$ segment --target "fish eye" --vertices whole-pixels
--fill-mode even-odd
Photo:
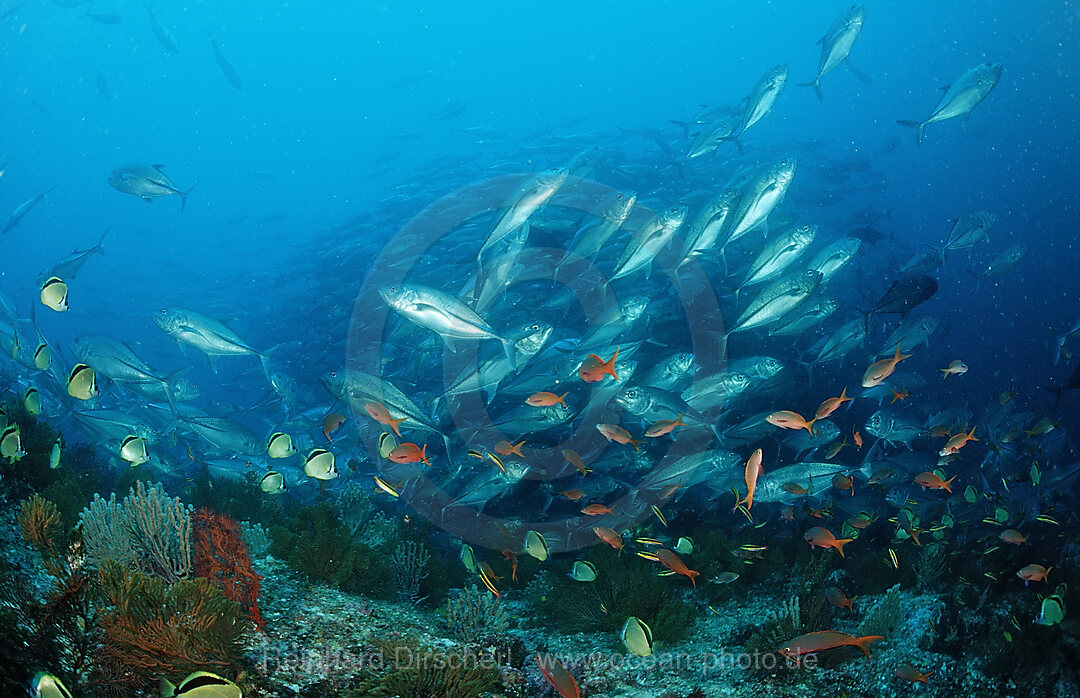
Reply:
[[[160,312],[162,315],[166,315],[167,314],[167,310],[163,308],[163,309],[160,310]]]

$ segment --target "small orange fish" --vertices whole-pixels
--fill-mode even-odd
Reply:
[[[795,518],[794,505],[788,505],[782,508],[781,515],[781,520],[786,523],[793,523]]]
[[[975,427],[972,427],[971,431],[966,434],[962,432],[952,436],[939,452],[939,456],[948,456],[956,453],[970,441],[980,441],[974,437]]]
[[[751,455],[746,464],[744,472],[744,480],[748,490],[746,495],[738,501],[732,511],[736,511],[740,505],[745,504],[748,511],[753,505],[753,498],[756,487],[757,480],[763,472],[762,462],[763,454],[761,447]]]
[[[833,586],[825,590],[825,599],[837,608],[845,608],[853,613],[853,603],[857,597],[847,597],[845,593],[837,587]]]
[[[999,538],[1004,542],[1010,544],[1018,545],[1027,543],[1027,539],[1020,531],[1013,529],[1006,529],[999,534]]]
[[[379,402],[367,402],[364,406],[366,411],[372,419],[379,423],[390,426],[396,435],[401,436],[399,429],[399,424],[405,420],[405,417],[396,419],[392,418],[387,408]]]
[[[880,360],[874,363],[867,368],[862,378],[861,385],[864,388],[874,387],[881,384],[891,375],[895,372],[897,364],[901,361],[912,356],[903,354],[900,352],[900,343],[898,343],[893,357]]]
[[[853,430],[853,441],[856,446],[857,450],[861,450],[863,444],[863,440],[860,432],[856,430]]]
[[[803,507],[805,512],[812,517],[822,519],[831,517],[831,501],[824,504],[818,508],[811,507],[808,499],[803,501]]]
[[[870,485],[876,485],[884,483],[893,476],[894,472],[891,468],[883,467],[875,470],[868,479],[867,484]]]
[[[954,360],[945,368],[939,369],[943,375],[943,379],[945,379],[950,375],[964,375],[968,370],[968,366],[961,360]]]
[[[952,428],[944,425],[940,425],[932,428],[928,433],[929,436],[933,438],[944,438],[952,436]]]
[[[862,513],[861,514],[851,517],[845,522],[848,525],[857,530],[864,530],[869,524],[874,522],[875,517]]]
[[[924,489],[943,489],[951,493],[952,491],[950,486],[956,475],[946,481],[936,474],[929,472],[922,472],[915,476],[914,482],[919,485]]]
[[[565,460],[578,470],[579,474],[584,475],[592,471],[586,467],[581,456],[577,452],[572,449],[564,449],[561,451]]]
[[[588,382],[596,382],[602,380],[604,375],[610,375],[616,382],[618,378],[615,368],[615,364],[619,351],[618,347],[610,360],[604,361],[600,356],[593,354],[588,356],[582,363],[579,368],[578,372],[583,381]]]
[[[536,661],[543,677],[555,688],[561,698],[580,698],[580,692],[576,681],[563,664],[549,654],[544,655],[536,654]]]
[[[822,527],[813,527],[806,532],[803,539],[808,542],[812,548],[818,547],[825,548],[835,548],[841,557],[845,557],[843,550],[844,545],[853,541],[855,539],[838,539],[829,531]]]
[[[614,513],[612,509],[602,504],[596,503],[588,505],[582,509],[581,513],[591,516],[610,514]]]
[[[932,671],[922,672],[910,664],[903,664],[896,668],[895,674],[898,678],[912,683],[917,682],[928,683],[929,678],[933,672]]]
[[[636,451],[640,451],[640,447],[641,441],[633,439],[627,431],[618,425],[606,424],[597,424],[596,428],[609,442],[613,441],[622,444],[630,444]]]
[[[537,392],[527,398],[525,402],[531,406],[540,407],[552,406],[556,404],[561,404],[566,405],[565,398],[568,394],[568,391],[561,395],[557,395],[551,392]]]
[[[695,578],[700,574],[698,571],[690,570],[680,558],[672,551],[660,547],[655,553],[658,560],[667,568],[690,579],[696,589],[696,583]]]
[[[595,534],[605,543],[619,551],[620,555],[623,548],[623,540],[619,533],[608,527],[597,526],[592,528]]]
[[[772,413],[766,417],[766,422],[778,427],[785,429],[792,429],[794,430],[805,429],[813,435],[812,424],[818,420],[816,418],[808,422],[798,413],[788,410],[783,410]]]
[[[651,425],[644,433],[644,437],[655,438],[660,437],[668,434],[673,431],[677,426],[686,426],[686,424],[680,420],[684,413],[680,413],[675,420],[660,420]]]
[[[661,500],[665,500],[669,498],[675,494],[682,487],[681,480],[679,482],[665,486],[661,491],[659,496]]]
[[[814,422],[819,419],[825,419],[838,409],[842,404],[854,400],[846,396],[846,385],[839,397],[829,398],[823,401],[816,410]]]
[[[1016,395],[1016,391],[1015,387],[1011,387],[999,395],[998,400],[999,405],[1004,405],[1010,401]]]
[[[921,544],[919,540],[919,529],[914,527],[911,520],[905,512],[902,509],[897,516],[897,522],[899,526],[912,540],[916,545],[921,547]]]
[[[873,636],[855,637],[844,633],[833,631],[818,631],[799,636],[785,643],[778,651],[793,662],[797,662],[800,656],[806,654],[813,654],[825,650],[843,646],[854,646],[861,650],[870,659],[869,645],[874,642],[884,640],[883,636]]]
[[[405,442],[391,450],[388,455],[388,459],[394,462],[403,464],[408,463],[423,462],[430,467],[430,462],[426,454],[426,443],[422,448],[411,442]]]
[[[900,390],[892,390],[893,398],[890,404],[893,404],[897,401],[904,401],[910,396],[910,392],[905,388],[901,388]]]
[[[791,494],[798,496],[809,495],[809,490],[794,482],[789,482],[782,485],[782,489]]]
[[[854,494],[854,482],[851,477],[840,473],[838,473],[832,476],[832,486],[836,489],[843,491],[847,489],[852,497]]]
[[[1041,565],[1035,564],[1030,564],[1018,570],[1017,575],[1024,580],[1026,586],[1031,582],[1045,582],[1051,568],[1046,568]]]
[[[506,440],[498,442],[494,447],[494,450],[500,455],[506,456],[513,454],[523,458],[524,456],[521,450],[522,446],[527,442],[523,440],[516,444],[511,444]]]
[[[830,460],[838,455],[848,444],[846,438],[841,442],[835,442],[831,444],[825,455],[826,460]]]
[[[504,549],[502,552],[504,558],[511,561],[512,569],[511,575],[512,581],[517,582],[516,573],[518,566],[518,558],[514,552],[508,549]]]
[[[570,501],[576,501],[581,499],[585,497],[585,492],[580,489],[574,489],[565,491],[558,493],[565,497]]]
[[[332,440],[330,434],[340,428],[346,419],[343,415],[336,413],[331,413],[324,418],[323,427],[323,433],[325,438],[332,443]]]

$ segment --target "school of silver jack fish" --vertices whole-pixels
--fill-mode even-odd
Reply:
[[[476,570],[474,548],[516,548],[539,559],[594,544],[629,545],[624,532],[649,517],[667,518],[674,541],[680,509],[728,512],[732,528],[775,518],[804,527],[810,546],[855,549],[859,530],[873,523],[895,527],[897,544],[964,523],[988,539],[1014,545],[1076,520],[1055,508],[1051,493],[1070,487],[1078,472],[1049,400],[1025,402],[1008,383],[990,405],[968,406],[918,399],[931,383],[967,381],[965,357],[945,356],[936,376],[907,371],[903,362],[928,350],[943,318],[916,310],[938,290],[937,270],[958,264],[982,279],[1002,278],[1025,259],[1022,244],[1001,248],[991,262],[975,268],[964,254],[984,246],[997,218],[991,211],[958,211],[937,248],[912,255],[887,286],[862,280],[882,277],[881,269],[864,269],[867,249],[898,244],[880,232],[891,212],[872,209],[842,212],[822,204],[823,186],[870,190],[884,177],[867,159],[831,160],[814,143],[792,144],[788,153],[755,145],[753,129],[782,104],[790,71],[780,65],[767,71],[740,103],[707,107],[673,128],[537,138],[521,145],[529,162],[577,151],[548,171],[516,176],[523,160],[440,159],[405,175],[398,193],[325,236],[303,255],[305,284],[323,306],[290,327],[328,339],[312,354],[247,341],[206,310],[166,306],[152,320],[166,338],[202,353],[221,374],[260,367],[267,397],[248,411],[214,402],[181,369],[167,373],[145,363],[124,339],[89,333],[64,343],[42,335],[34,318],[40,306],[59,313],[79,309],[78,272],[103,252],[106,237],[45,269],[35,291],[0,299],[0,375],[31,413],[78,425],[84,435],[113,454],[119,467],[154,467],[163,479],[183,477],[198,462],[216,477],[239,477],[257,467],[262,496],[320,497],[339,479],[365,478],[386,497],[399,498],[463,540],[463,559]],[[956,78],[924,121],[906,121],[922,143],[926,127],[971,113],[999,82],[1003,67],[981,63]],[[154,164],[119,166],[108,178],[115,190],[147,200],[189,196]],[[848,59],[866,13],[856,5],[826,33],[814,86],[820,98],[828,73]],[[791,657],[867,640],[836,633],[794,639],[785,650]],[[696,574],[679,558],[693,543],[659,541],[650,558],[693,581]],[[627,622],[622,639],[630,651],[647,655],[651,638],[645,624]],[[622,138],[655,145],[654,157],[621,161]],[[24,455],[13,425],[2,433],[0,456],[15,463]],[[13,234],[46,192],[14,208],[2,232]],[[1001,572],[1041,582],[1054,560],[1033,560],[1023,569]],[[1057,337],[1054,364],[1066,357],[1080,322]],[[1080,386],[1080,370],[1056,394]],[[1044,606],[1042,624],[1061,620]],[[585,582],[592,568],[575,566]]]

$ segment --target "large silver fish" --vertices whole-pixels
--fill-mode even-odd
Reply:
[[[803,462],[772,469],[766,469],[758,481],[754,496],[755,503],[764,503],[791,502],[796,496],[784,489],[784,484],[793,483],[814,493],[823,492],[831,488],[831,477],[838,473],[849,473],[855,470],[869,476],[869,467],[865,466],[861,469],[838,463],[812,462]],[[738,484],[733,475],[732,485]]]
[[[712,152],[725,142],[734,140],[743,120],[743,110],[730,108],[726,108],[716,119],[708,123],[697,135],[683,161],[685,162]]]
[[[801,256],[805,253],[816,237],[817,226],[804,225],[794,229],[785,234],[778,235],[766,245],[752,263],[742,283],[736,291],[736,300],[742,288],[770,280],[780,275]]]
[[[102,244],[108,232],[107,228],[96,245],[85,251],[76,250],[63,259],[53,264],[39,275],[38,281],[40,285],[53,276],[68,282],[76,278],[77,274],[90,258],[96,254],[106,254]]]
[[[747,130],[756,124],[770,112],[785,87],[788,76],[788,69],[786,65],[778,65],[768,71],[759,81],[753,90],[747,97],[742,119],[736,131],[731,138],[741,147],[740,140]]]
[[[264,442],[255,432],[243,425],[224,418],[214,417],[186,417],[179,420],[217,450],[251,456],[263,454]]]
[[[935,332],[939,325],[939,321],[935,316],[926,315],[922,316],[905,318],[900,324],[890,335],[878,353],[877,356],[892,356],[898,344],[902,353],[910,353],[912,349],[922,344]]]
[[[789,335],[800,334],[820,325],[825,320],[831,316],[839,308],[839,301],[834,298],[822,298],[816,302],[805,305],[791,312],[783,322],[770,330],[769,335]]]
[[[507,199],[504,210],[497,220],[495,225],[478,252],[476,260],[479,275],[482,269],[482,258],[485,252],[523,224],[563,186],[569,174],[566,169],[555,169],[529,178]]]
[[[835,20],[826,34],[817,42],[822,48],[818,73],[814,80],[799,86],[814,86],[819,101],[824,101],[821,89],[821,78],[841,63],[848,59],[850,52],[859,36],[865,20],[865,5],[854,5],[848,9]],[[848,66],[856,75],[863,79],[860,73],[854,70],[849,61]]]
[[[710,251],[718,241],[725,228],[725,223],[735,204],[737,197],[735,190],[728,189],[708,201],[695,218],[687,231],[686,242],[682,258],[676,268],[702,256]]]
[[[1001,252],[984,268],[977,272],[972,272],[973,275],[980,279],[989,278],[995,278],[1015,269],[1026,255],[1026,247],[1022,245],[1014,245]]]
[[[832,361],[843,357],[854,348],[862,343],[866,337],[866,323],[864,319],[858,318],[850,321],[836,331],[824,343],[820,349],[818,355],[811,365]]]
[[[733,212],[729,217],[729,230],[721,250],[754,228],[764,225],[769,215],[783,199],[795,173],[797,162],[794,157],[788,157],[770,167],[755,179],[744,189]]]
[[[983,63],[968,70],[955,82],[943,88],[945,92],[938,104],[928,117],[921,122],[917,121],[900,120],[896,123],[917,129],[917,142],[921,144],[926,125],[961,116],[967,118],[975,107],[984,100],[1000,79],[1002,68],[1001,64]]]
[[[323,385],[330,393],[350,406],[354,414],[364,414],[364,403],[372,401],[381,403],[393,414],[406,417],[406,421],[401,424],[401,429],[416,429],[435,434],[442,438],[449,454],[449,440],[434,423],[429,415],[388,380],[356,369],[351,369],[346,372],[331,371],[322,378]]]
[[[498,390],[499,384],[513,372],[509,361],[502,357],[482,362],[478,367],[467,365],[449,384],[446,390],[435,398],[435,409],[441,400],[457,395],[478,391],[483,391],[486,395],[486,400],[489,405]],[[543,348],[551,334],[552,326],[546,323],[533,323],[523,328],[523,335],[514,342],[516,366],[520,369]]]
[[[807,270],[780,278],[767,286],[756,296],[725,336],[741,331],[758,327],[775,322],[807,299],[820,285],[822,273],[814,270]]]
[[[822,272],[822,285],[826,284],[834,275],[850,263],[858,251],[861,245],[861,240],[855,236],[837,240],[827,246],[811,259],[808,268]]]
[[[656,215],[631,237],[609,280],[613,281],[644,268],[647,278],[651,275],[652,263],[658,253],[668,245],[685,220],[687,213],[686,206],[674,206]]]
[[[455,339],[473,340],[492,339],[500,342],[512,369],[516,366],[513,342],[497,334],[480,315],[452,296],[436,289],[424,286],[401,284],[381,287],[378,292],[390,308],[415,324],[433,331],[441,337],[450,351],[456,351]]]
[[[155,199],[175,195],[181,199],[181,211],[185,207],[187,197],[195,185],[185,191],[180,190],[161,170],[165,165],[153,165],[142,163],[129,163],[112,171],[109,177],[109,184],[118,191],[135,196],[149,203]]]
[[[866,432],[872,436],[883,440],[890,445],[902,444],[909,445],[912,440],[925,434],[925,429],[915,421],[892,410],[879,410],[872,414],[865,425]]]
[[[996,222],[996,217],[991,211],[976,211],[964,215],[956,220],[947,238],[942,251],[942,257],[948,251],[954,251],[971,248],[986,237],[989,231]]]
[[[19,224],[25,215],[41,201],[49,193],[56,187],[51,188],[22,203],[12,211],[0,232],[0,234],[5,234],[9,232]]]
[[[196,311],[174,307],[163,309],[152,317],[156,325],[180,344],[194,347],[206,355],[213,371],[217,370],[216,359],[222,356],[242,356],[249,355],[258,357],[269,380],[271,372],[269,367],[267,354],[256,350],[223,323]]]
[[[581,227],[576,233],[566,254],[555,267],[552,278],[557,279],[560,268],[576,256],[594,261],[598,253],[614,234],[619,231],[628,219],[637,199],[636,192],[616,192],[603,206],[600,217]]]

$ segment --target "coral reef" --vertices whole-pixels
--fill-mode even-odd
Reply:
[[[508,616],[499,599],[485,590],[481,591],[474,585],[459,591],[458,595],[448,600],[444,612],[446,623],[452,635],[459,640],[467,642],[475,642],[488,635],[497,635],[506,631],[509,626]]]
[[[449,652],[422,645],[415,636],[382,638],[374,641],[381,659],[378,664],[382,669],[373,669],[359,681],[357,686],[343,694],[347,698],[365,698],[379,696],[395,696],[423,698],[475,698],[499,682],[500,673],[493,657],[469,650]]]
[[[858,635],[880,635],[886,638],[893,637],[901,621],[901,603],[900,584],[894,584],[877,603],[874,607],[869,610],[860,624],[857,631]]]
[[[241,537],[241,529],[235,520],[224,514],[219,514],[208,509],[199,509],[193,516],[193,544],[194,572],[196,576],[210,580],[219,588],[225,597],[237,602],[258,630],[266,626],[258,608],[258,599],[261,576],[254,572],[247,548]]]
[[[430,556],[423,544],[412,541],[407,541],[398,545],[390,559],[390,563],[395,575],[399,600],[416,605],[427,597],[420,595],[421,582],[428,576],[427,566]]]
[[[142,677],[166,676],[175,680],[192,671],[201,670],[235,673],[238,668],[241,653],[240,636],[245,624],[237,603],[225,597],[211,581],[204,579],[182,580],[170,585],[160,578],[128,568],[114,561],[107,561],[100,567],[99,580],[104,602],[100,623],[104,631],[102,658],[106,667],[124,667],[122,674],[101,677],[104,683],[130,684],[132,671]]]
[[[79,518],[88,561],[98,567],[111,560],[141,571],[157,575],[170,582],[186,579],[192,573],[191,539],[191,506],[186,506],[177,498],[169,499],[160,483],[146,488],[139,480],[122,502],[117,502],[115,492],[105,501],[98,494]]]

